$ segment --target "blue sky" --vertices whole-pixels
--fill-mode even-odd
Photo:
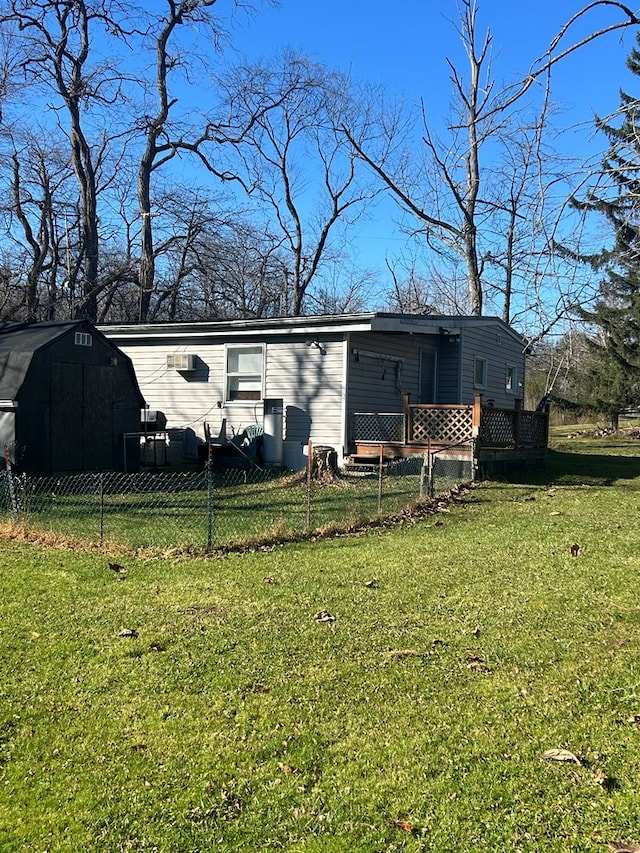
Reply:
[[[339,0],[325,0],[321,3],[304,0],[281,0],[276,8],[259,3],[254,21],[234,31],[233,44],[253,57],[268,56],[280,46],[287,45],[302,49],[320,61],[344,71],[351,70],[354,78],[383,83],[409,98],[424,98],[429,112],[436,120],[446,108],[450,86],[447,58],[461,65],[465,62],[461,41],[456,30],[458,18],[456,0]],[[514,0],[480,0],[478,7],[479,32],[483,34],[489,27],[493,37],[493,62],[496,78],[509,81],[525,73],[535,59],[544,53],[550,42],[567,20],[588,3],[563,0],[534,0],[514,13]],[[608,35],[560,63],[554,72],[554,97],[566,106],[576,122],[590,122],[594,110],[605,114],[617,107],[619,86],[629,77],[623,64],[634,43],[635,32],[629,29]],[[575,39],[564,39],[567,44],[590,32],[621,19],[621,13],[612,6],[593,9],[573,31]]]
[[[447,58],[466,73],[467,64],[457,27],[459,18],[456,0],[328,0],[319,3],[308,0],[281,0],[275,8],[258,2],[253,22],[233,30],[232,41],[235,47],[252,58],[267,58],[280,47],[291,46],[332,67],[351,72],[352,78],[383,84],[409,101],[423,100],[432,129],[442,124],[449,104],[451,88]],[[560,109],[555,123],[563,132],[554,147],[599,162],[607,144],[603,136],[593,136],[593,113],[606,116],[618,108],[620,86],[633,92],[636,82],[624,65],[635,40],[635,30],[630,28],[606,35],[560,62],[552,74],[552,97]],[[514,4],[513,0],[478,0],[478,32],[483,36],[488,28],[492,34],[493,74],[497,81],[508,83],[522,77],[537,58],[545,53],[552,39],[572,16],[589,3],[585,0],[535,0],[528,4]],[[377,219],[361,225],[352,246],[360,252],[360,261],[384,270],[384,258],[399,247],[402,239],[393,223],[393,203],[380,207]],[[622,18],[621,11],[611,6],[594,8],[567,35],[561,44],[568,46],[588,34]]]

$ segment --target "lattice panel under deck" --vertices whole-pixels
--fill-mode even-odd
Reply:
[[[472,407],[448,409],[442,407],[434,408],[424,408],[410,407],[411,423],[411,441],[417,443],[426,443],[430,441],[446,442],[452,444],[472,439],[473,413]]]

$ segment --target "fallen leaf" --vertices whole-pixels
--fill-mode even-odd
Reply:
[[[570,547],[570,552],[572,557],[576,557],[578,556],[580,551],[580,547],[578,543],[573,543]]]
[[[620,649],[629,642],[629,638],[620,638],[613,641],[608,645],[608,649],[613,652]]]
[[[126,569],[123,565],[116,563],[109,563],[108,566],[110,570],[115,572],[118,573],[126,573]]]
[[[640,844],[629,843],[621,842],[607,842],[608,849],[616,853],[640,853]]]
[[[413,824],[408,821],[400,819],[391,821],[392,824],[406,832],[413,832],[415,828]]]
[[[336,621],[336,617],[327,610],[324,609],[317,612],[314,617],[315,621],[320,622],[332,622]]]
[[[364,585],[369,588],[377,588],[378,584],[378,582],[377,578],[372,578],[371,580],[367,581]]]
[[[285,763],[278,763],[278,767],[280,771],[286,774],[291,774],[296,773],[298,769],[289,764]]]
[[[132,628],[123,628],[118,635],[119,637],[128,638],[137,638],[138,634],[137,630]]]
[[[263,579],[263,582],[268,584],[272,584],[275,582],[273,577],[269,576],[265,576]]]
[[[631,717],[627,720],[627,722],[634,725],[638,728],[640,729],[640,714],[636,714]]]
[[[489,667],[482,658],[475,654],[470,653],[466,655],[465,661],[468,668],[480,672],[491,672]]]
[[[582,763],[578,757],[573,753],[565,749],[556,748],[545,750],[540,757],[545,760],[552,760],[562,762],[573,762],[580,766]]]
[[[595,772],[593,778],[595,783],[604,789],[608,790],[614,786],[614,781],[609,777],[605,773],[602,768],[598,768]]]
[[[394,649],[383,652],[387,657],[392,658],[418,657],[423,656],[422,652],[412,649]]]

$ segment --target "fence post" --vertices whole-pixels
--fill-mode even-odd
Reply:
[[[433,498],[435,493],[434,474],[434,455],[431,451],[430,444],[430,440],[428,440],[427,452],[428,454],[428,493],[430,498]]]
[[[213,543],[213,494],[214,490],[213,475],[213,467],[212,446],[210,442],[208,446],[206,466],[207,486],[207,552],[211,551]]]
[[[101,472],[98,476],[99,498],[99,540],[101,547],[104,542],[104,476]]]
[[[4,444],[4,451],[5,463],[7,478],[7,482],[10,504],[11,513],[14,519],[17,518],[18,510],[14,487],[11,460],[8,444]]]
[[[429,462],[428,462],[430,454],[427,452],[423,453],[423,460],[420,475],[420,481],[419,496],[422,501],[425,497],[426,488],[426,483],[428,483]]]
[[[377,509],[379,515],[382,510],[382,485],[383,463],[383,446],[381,445],[379,449],[379,461],[378,484],[378,504]]]
[[[313,460],[313,445],[311,439],[309,439],[307,447],[308,452],[306,486],[306,512],[305,531],[307,534],[310,530],[311,510],[311,484]]]

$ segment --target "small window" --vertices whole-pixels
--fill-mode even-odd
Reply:
[[[484,389],[487,387],[487,360],[483,358],[477,357],[474,360],[474,387]]]
[[[506,365],[506,374],[505,387],[507,392],[516,394],[519,390],[518,383],[518,374],[517,367],[510,365]]]
[[[75,344],[79,346],[85,346],[89,347],[92,346],[92,338],[91,334],[85,332],[81,332],[77,331],[75,334]]]
[[[232,402],[253,402],[262,399],[264,351],[261,345],[255,346],[228,346],[226,357],[226,400]]]

